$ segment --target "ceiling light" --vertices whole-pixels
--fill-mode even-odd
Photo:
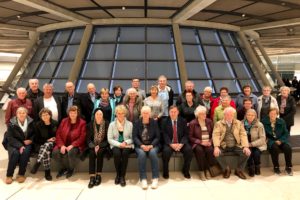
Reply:
[[[17,18],[20,19],[22,17],[19,15],[17,15]]]
[[[122,10],[125,10],[127,8],[124,6],[123,5]]]
[[[284,6],[287,4],[284,2],[282,2],[281,5]]]
[[[246,18],[246,14],[242,14],[243,19],[245,16]]]

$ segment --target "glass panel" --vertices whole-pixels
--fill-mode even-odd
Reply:
[[[216,88],[215,90],[218,92],[219,92],[221,87],[227,87],[229,90],[229,94],[232,93],[236,93],[240,92],[237,86],[237,81],[235,80],[213,80]]]
[[[259,92],[259,91],[256,85],[252,79],[251,80],[247,79],[249,80],[239,80],[241,86],[243,87],[245,85],[250,85],[252,88],[252,92]]]
[[[181,31],[182,43],[199,43],[197,38],[198,36],[196,34],[195,29],[189,29],[181,28],[180,31]]]
[[[174,51],[171,44],[148,44],[147,47],[147,59],[158,60],[174,60],[175,58],[175,49]]]
[[[77,51],[79,47],[79,45],[68,45],[65,50],[64,55],[62,59],[65,60],[74,60],[76,56]]]
[[[226,56],[225,58],[225,54],[222,48],[220,47],[222,46],[203,46],[205,52],[206,58],[209,61],[227,61]]]
[[[22,87],[27,88],[29,79],[25,78],[21,78],[23,79],[20,79],[16,85],[16,88]]]
[[[84,66],[83,72],[82,73],[82,77],[85,78],[107,78],[111,77],[112,63],[114,62],[110,61],[87,61]]]
[[[232,47],[226,47],[226,50],[228,55],[231,62],[243,62],[243,60],[240,55],[239,52],[240,51],[236,48]]]
[[[247,79],[251,77],[245,64],[243,63],[232,63],[232,65],[234,68],[238,78],[245,78]]]
[[[217,34],[215,30],[198,30],[199,35],[201,40],[201,43],[206,44],[220,44],[220,42],[218,38]]]
[[[56,35],[55,39],[53,43],[54,45],[58,45],[65,44],[67,43],[70,36],[71,30],[61,30],[63,31],[58,31]]]
[[[171,31],[169,27],[148,27],[147,30],[147,42],[172,42],[171,33]]]
[[[120,30],[120,42],[135,42],[139,41],[140,42],[144,42],[145,40],[145,28],[143,27],[121,27]]]
[[[40,78],[40,77],[44,77],[49,78],[47,77],[52,77],[53,74],[56,68],[57,64],[57,62],[44,62],[40,65],[40,69],[38,73],[37,72],[37,77]]]
[[[143,44],[120,44],[118,50],[117,55],[117,59],[134,60],[144,60],[145,58],[145,45]]]
[[[90,48],[91,48],[88,53],[88,59],[93,59],[97,60],[108,59],[110,60],[114,58],[115,46],[115,44],[91,44]]]
[[[60,60],[60,58],[64,48],[64,46],[58,46],[54,47],[50,47],[47,53],[45,60],[48,61],[56,61]]]
[[[190,79],[194,79],[209,78],[209,73],[205,65],[207,65],[203,62],[186,62],[186,68],[189,80]]]
[[[70,40],[70,43],[75,44],[80,44],[81,40],[83,35],[84,29],[76,29],[75,31],[74,29],[72,36]]]
[[[45,37],[42,37],[41,47],[42,46],[49,46],[51,42],[52,41],[55,34],[55,31],[51,31],[53,32],[48,32],[43,36]]]
[[[210,78],[234,78],[234,77],[231,70],[230,71],[230,67],[229,63],[218,63],[210,62],[212,63],[208,63],[208,64],[211,74],[212,77]]]
[[[40,63],[31,63],[24,71],[24,77],[32,78],[34,75],[39,66]]]
[[[195,89],[197,92],[202,94],[204,89],[204,88],[208,86],[213,88],[212,81],[210,80],[193,80],[193,81],[195,85]]]
[[[147,77],[151,79],[157,79],[160,75],[164,75],[169,78],[178,78],[178,71],[177,67],[176,62],[147,62]]]
[[[96,89],[98,92],[102,89],[100,88],[108,88],[109,84],[109,81],[107,80],[94,80],[90,79],[92,80],[79,80],[76,91],[79,93],[86,93],[87,91],[87,86],[89,83],[93,83],[96,87]]]
[[[231,37],[231,34],[228,32],[224,32],[223,31],[219,32],[220,35],[224,44],[226,45],[230,45],[235,46],[235,45]]]
[[[94,29],[94,33],[93,37],[92,42],[115,42],[117,38],[118,32],[118,27],[99,27]]]
[[[114,76],[113,74],[113,78],[134,78],[132,77],[139,78],[144,78],[145,76],[145,63],[143,62],[116,62]]]
[[[73,64],[73,62],[61,62],[58,66],[58,70],[56,71],[56,75],[53,77],[60,78],[68,78]]]
[[[185,60],[188,61],[197,61],[204,60],[204,58],[202,52],[200,52],[201,50],[200,51],[200,46],[198,45],[183,45]]]
[[[54,91],[57,92],[61,93],[65,92],[65,85],[67,81],[67,79],[54,79],[53,81],[52,79],[53,88],[54,86]]]
[[[34,56],[32,60],[34,62],[39,62],[43,59],[43,55],[44,56],[46,51],[48,47],[41,47],[43,48],[38,48],[37,51],[36,51]]]

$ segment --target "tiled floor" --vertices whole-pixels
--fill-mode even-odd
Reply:
[[[170,179],[166,180],[160,178],[158,189],[152,190],[149,186],[148,190],[142,190],[139,184],[137,173],[127,173],[127,186],[124,188],[114,185],[114,173],[104,173],[102,176],[102,184],[89,190],[87,187],[89,176],[85,173],[76,173],[73,177],[68,180],[64,179],[55,179],[51,182],[45,181],[42,170],[33,176],[27,173],[28,177],[25,183],[21,184],[14,182],[9,186],[4,183],[7,164],[7,153],[0,144],[0,200],[8,199],[13,200],[39,199],[48,200],[76,200],[99,199],[103,198],[112,200],[116,199],[145,200],[156,199],[154,200],[167,199],[186,199],[233,200],[264,200],[268,199],[277,200],[300,200],[300,166],[294,166],[294,176],[290,177],[285,175],[277,176],[272,173],[271,168],[263,168],[261,176],[244,180],[238,178],[232,174],[230,179],[225,180],[220,177],[209,180],[204,182],[199,179],[197,172],[191,172],[192,177],[190,180],[184,179],[180,172],[170,173]],[[292,130],[292,135],[300,134],[300,109],[295,120],[295,125]],[[0,126],[0,140],[1,142],[5,127],[2,123]],[[3,114],[0,110],[0,121],[3,122]],[[55,177],[55,171],[51,174]]]

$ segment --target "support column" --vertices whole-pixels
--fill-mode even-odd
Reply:
[[[18,61],[15,65],[13,69],[2,87],[2,88],[4,92],[8,91],[8,90],[14,79],[17,75],[20,70],[24,64],[26,60],[30,54],[32,50],[37,43],[39,35],[39,33],[37,32],[32,32],[34,33],[30,33],[30,40],[28,44]],[[2,97],[2,95],[0,95],[1,99]]]
[[[92,33],[93,27],[93,25],[89,24],[87,24],[81,40],[80,45],[77,51],[75,59],[71,69],[70,72],[68,80],[73,82],[75,83],[79,75],[80,71],[82,65],[86,50],[87,50],[90,38]]]
[[[277,71],[276,71],[274,66],[272,62],[268,56],[266,52],[259,39],[258,39],[256,40],[255,41],[255,42],[261,53],[268,65],[272,72],[275,76],[277,80],[277,84],[281,86],[282,86],[286,85],[284,84],[281,77]]]
[[[172,25],[174,37],[175,42],[175,46],[177,58],[179,69],[180,76],[182,89],[186,88],[185,87],[185,82],[188,80],[187,75],[186,67],[185,62],[184,53],[182,44],[181,37],[180,29],[178,24],[174,24]]]
[[[248,56],[256,70],[261,80],[263,86],[271,86],[267,78],[265,73],[262,69],[259,62],[255,56],[254,52],[253,52],[251,47],[244,33],[240,31],[238,34],[246,50]]]

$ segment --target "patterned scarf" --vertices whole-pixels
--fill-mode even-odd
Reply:
[[[283,114],[286,106],[287,97],[285,97],[281,96],[281,102],[280,109],[280,113]]]
[[[105,122],[103,119],[100,125],[98,130],[97,125],[95,121],[94,122],[93,129],[94,127],[94,141],[95,145],[99,145],[103,140],[105,136]]]

